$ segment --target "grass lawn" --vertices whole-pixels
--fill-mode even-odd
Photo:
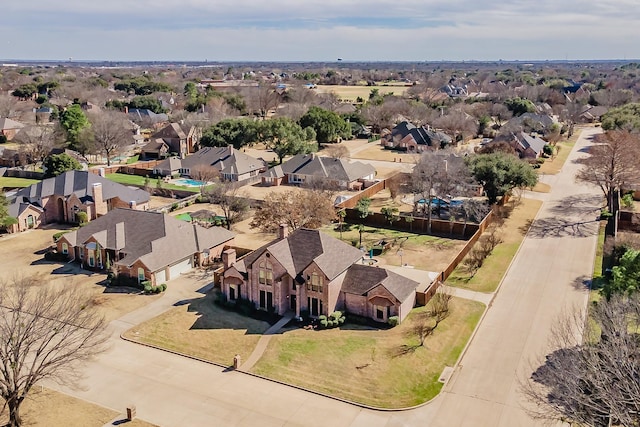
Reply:
[[[126,164],[132,164],[138,162],[139,158],[139,155],[135,155],[131,157],[130,157],[126,160]]]
[[[544,159],[546,160],[537,170],[539,174],[545,174],[554,175],[560,172],[570,153],[581,133],[581,129],[576,129],[576,130],[570,139],[556,143],[559,150],[555,158]]]
[[[601,221],[599,229],[598,239],[594,264],[592,282],[589,298],[590,301],[599,301],[601,297],[600,290],[602,288],[604,279],[603,275],[604,265],[610,265],[611,260],[605,258],[604,249],[605,241],[606,221]]]
[[[540,182],[538,182],[532,189],[532,191],[536,192],[545,193],[549,193],[551,189],[551,186],[548,184]]]
[[[118,173],[114,173],[112,174],[106,174],[106,178],[118,183],[125,185],[144,186],[145,181],[145,177],[135,175],[131,175]],[[163,183],[162,187],[166,189],[187,191],[195,193],[201,192],[199,187],[181,186],[167,183]],[[151,185],[155,187],[157,184],[157,180],[151,178]]]
[[[433,271],[440,271],[446,267],[464,245],[465,241],[399,231],[379,228],[365,227],[362,237],[363,246],[369,250],[380,240],[395,241],[392,247],[381,255],[374,255],[386,264],[393,265],[400,265],[400,259],[397,253],[398,249],[403,248],[403,262],[422,270]],[[353,224],[343,224],[342,240],[358,247],[359,243],[359,235],[358,226]],[[321,231],[339,239],[340,233],[336,223],[322,228]]]
[[[364,100],[368,100],[370,94],[373,89],[378,89],[380,96],[389,93],[400,96],[406,92],[408,88],[407,86],[399,86],[395,85],[387,86],[378,85],[374,86],[358,85],[347,86],[337,85],[318,85],[317,88],[318,92],[325,93],[334,93],[341,99],[353,102],[359,97]]]
[[[437,381],[444,368],[455,364],[486,306],[478,302],[454,298],[451,304],[451,314],[425,342],[425,347],[416,347],[419,341],[410,331],[417,316],[428,308],[422,307],[415,309],[400,326],[386,330],[379,330],[348,324],[339,329],[317,331],[297,329],[273,336],[265,353],[252,370],[256,374],[352,401],[380,408],[400,408],[420,404],[436,396],[443,385]],[[402,345],[415,346],[415,351],[402,355],[397,354]]]
[[[131,329],[125,333],[126,338],[167,349],[224,365],[232,365],[234,355],[239,354],[245,361],[255,347],[262,333],[268,329],[270,325],[265,322],[246,317],[234,312],[223,309],[214,304],[212,295],[207,295],[182,306],[176,307],[161,315]]]
[[[137,419],[124,423],[124,414],[118,418],[118,412],[49,389],[40,389],[40,387],[34,387],[21,407],[21,412],[24,427],[81,427],[102,426],[117,418],[114,425],[124,424],[128,427],[158,427],[152,424]],[[8,409],[0,418],[0,422],[4,423],[8,421]]]
[[[23,178],[4,177],[0,177],[0,188],[20,188],[27,187],[33,184],[40,182],[39,180]]]
[[[501,229],[503,242],[496,246],[493,251],[485,260],[483,265],[472,278],[463,265],[464,259],[446,281],[447,285],[483,292],[491,292],[495,291],[522,242],[531,222],[535,217],[542,204],[541,200],[521,199],[521,203],[515,208]]]

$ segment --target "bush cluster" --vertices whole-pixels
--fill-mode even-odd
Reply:
[[[68,259],[68,255],[55,251],[49,251],[44,254],[44,259],[48,261],[62,262],[66,262]]]
[[[399,321],[399,317],[397,316],[392,316],[388,318],[388,323],[391,327],[395,327],[396,326],[400,323]]]
[[[161,284],[154,287],[150,281],[144,281],[140,283],[142,287],[145,294],[157,294],[165,291],[167,287],[168,286],[164,283]]]
[[[328,329],[337,327],[345,323],[346,318],[344,314],[340,311],[335,311],[329,315],[329,317],[322,315],[318,317],[319,323],[319,329]]]

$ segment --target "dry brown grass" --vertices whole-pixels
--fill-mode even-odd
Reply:
[[[510,202],[511,207],[515,206],[510,216],[500,228],[499,232],[503,241],[495,247],[493,251],[485,260],[481,268],[473,276],[464,269],[464,259],[447,280],[447,285],[455,286],[481,292],[491,292],[495,291],[522,242],[531,222],[534,219],[542,204],[541,200],[521,199],[521,203]]]
[[[352,155],[351,157],[355,159],[359,159],[376,160],[393,162],[416,163],[417,159],[417,155],[400,152],[386,149],[380,145],[379,141],[370,143],[367,148]]]
[[[426,338],[425,347],[419,347],[417,337],[410,332],[417,315],[424,311],[426,307],[416,308],[400,326],[386,330],[374,329],[348,324],[338,329],[317,331],[297,329],[273,336],[265,353],[252,370],[256,374],[367,405],[388,408],[397,408],[415,405],[426,401],[438,394],[442,386],[437,380],[445,366],[453,366],[459,356],[484,309],[484,305],[477,302],[453,298],[451,306],[451,316],[442,322],[431,337]],[[403,355],[398,354],[404,345],[414,349]]]
[[[262,333],[267,330],[270,325],[265,322],[242,316],[234,312],[223,309],[214,304],[212,294],[193,300],[189,303],[172,309],[127,331],[124,336],[132,340],[185,354],[224,365],[231,365],[235,354],[239,354],[243,360],[247,359],[255,347]]]
[[[387,86],[383,86],[379,85],[375,86],[352,86],[330,85],[318,85],[316,90],[320,93],[334,93],[341,99],[353,102],[359,97],[365,100],[369,99],[369,95],[373,89],[378,89],[380,94],[383,95],[389,93],[401,96],[407,91],[408,87],[395,85]]]
[[[28,427],[100,427],[117,418],[121,420],[125,417],[118,417],[118,412],[48,389],[41,389],[37,387],[31,391],[24,403],[22,409],[23,426]],[[119,424],[129,427],[157,427],[157,426],[135,418],[133,421]],[[0,417],[0,423],[7,422],[7,413]]]
[[[538,182],[532,189],[532,191],[542,193],[549,193],[551,190],[551,186],[548,184],[540,182]]]

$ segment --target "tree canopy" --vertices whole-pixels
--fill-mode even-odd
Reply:
[[[536,111],[535,105],[532,101],[518,97],[505,100],[504,105],[512,112],[514,116],[519,116],[525,113],[532,113]]]
[[[12,225],[17,223],[17,219],[9,215],[8,210],[8,201],[4,193],[0,191],[0,229],[4,229]]]
[[[43,163],[43,168],[45,171],[45,177],[49,178],[57,176],[67,171],[76,170],[82,170],[82,167],[78,161],[72,157],[64,153],[60,153],[62,154],[57,154],[48,156]]]
[[[495,204],[500,196],[504,195],[515,188],[519,188],[534,187],[538,180],[537,175],[532,167],[527,163],[512,155],[500,152],[486,154],[482,154],[470,157],[467,161],[472,175],[478,182],[482,184],[490,204]]]
[[[67,139],[71,148],[75,148],[79,144],[82,132],[90,126],[90,123],[79,104],[73,104],[60,113],[60,124],[67,134]]]
[[[341,138],[349,138],[351,134],[351,126],[341,117],[336,113],[313,105],[299,120],[300,126],[304,128],[310,127],[314,129],[316,134],[316,138],[319,144],[334,142]]]
[[[237,149],[253,144],[256,140],[257,136],[256,124],[253,120],[241,118],[242,119],[224,119],[204,130],[203,134],[200,140],[200,144],[204,146],[217,147],[223,147],[230,145]]]
[[[630,103],[620,107],[614,108],[610,110],[601,117],[602,124],[602,128],[606,130],[619,130],[636,131],[640,130],[640,103]]]
[[[305,154],[312,152],[315,148],[311,141],[315,140],[315,131],[311,128],[302,129],[297,123],[290,119],[285,117],[279,117],[256,123],[257,137],[258,141],[263,143],[277,155],[281,165],[283,158],[288,155]]]

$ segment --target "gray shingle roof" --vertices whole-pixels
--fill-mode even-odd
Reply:
[[[545,145],[548,143],[539,137],[530,135],[522,131],[519,138],[517,138],[518,142],[525,149],[530,148],[538,155],[542,153]]]
[[[364,295],[377,286],[381,285],[391,293],[398,301],[402,302],[415,291],[420,283],[382,268],[357,264],[353,264],[348,270],[342,285],[342,292],[358,295]]]
[[[233,233],[221,227],[214,227],[207,229],[172,217],[161,213],[123,209],[114,209],[107,214],[64,236],[72,245],[77,246],[87,241],[90,237],[94,237],[104,248],[118,250],[127,255],[116,264],[130,266],[139,258],[149,270],[154,271],[174,263],[194,254],[219,245],[230,240],[234,237]]]
[[[202,165],[212,166],[217,169],[222,173],[241,175],[264,168],[265,164],[264,160],[254,158],[242,152],[235,149],[231,146],[225,147],[206,147],[201,149],[197,152],[183,159],[169,159],[162,162],[157,169],[165,169],[169,166],[175,167],[179,162],[178,168],[192,169],[197,166]]]
[[[321,157],[314,154],[300,154],[293,157],[281,165],[282,170],[284,174],[297,174],[311,176],[318,178],[330,179],[350,182],[375,174],[375,168],[369,164],[362,163],[357,161],[352,163],[346,160],[327,157]]]

